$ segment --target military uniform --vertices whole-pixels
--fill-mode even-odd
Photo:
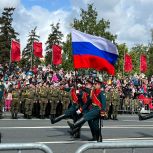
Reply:
[[[54,116],[56,115],[56,110],[57,104],[59,101],[59,90],[57,88],[53,88],[51,92],[51,115]]]
[[[25,116],[29,119],[33,118],[32,117],[33,104],[35,99],[35,89],[31,87],[29,87],[26,89],[26,93],[25,108]]]
[[[68,106],[70,102],[70,97],[69,93],[64,90],[61,90],[60,93],[60,101],[62,102],[63,106],[63,111],[62,109],[63,113],[64,113],[67,108],[68,110]]]
[[[116,120],[117,120],[117,116],[120,102],[120,96],[116,88],[113,92],[113,102],[112,100],[113,104],[113,113],[112,113],[113,115],[113,119]]]
[[[50,119],[52,124],[53,124],[60,121],[60,120],[68,118],[71,118],[75,120],[77,113],[76,115],[76,111],[79,107],[78,102],[78,98],[76,93],[76,89],[74,88],[69,89],[71,88],[65,88],[64,90],[70,93],[71,97],[72,105],[66,110],[65,110],[64,114],[58,117],[54,118],[51,117]]]
[[[4,89],[4,85],[2,81],[0,79],[0,120],[2,118],[3,108],[3,103],[4,103],[3,99]]]
[[[73,124],[69,122],[68,123],[68,124],[72,130],[72,133],[76,133],[74,132],[78,130],[77,129],[81,127],[86,121],[92,121],[91,124],[92,122],[93,130],[93,135],[98,142],[99,138],[99,122],[100,110],[105,111],[106,107],[106,100],[105,93],[100,89],[95,89],[93,90],[92,90],[91,94],[92,104],[90,110],[84,114],[82,118],[80,118],[77,122]]]
[[[112,116],[113,110],[112,99],[113,99],[112,95],[113,95],[112,91],[108,91],[107,93],[106,91],[106,102],[107,102],[106,106],[106,110],[108,115],[108,119],[111,119],[111,114]]]
[[[45,115],[45,111],[47,103],[47,91],[45,86],[41,86],[43,87],[40,87],[39,93],[39,97],[40,109],[40,118],[43,119],[44,119]]]
[[[12,117],[13,119],[17,119],[17,115],[19,111],[19,106],[21,97],[20,90],[16,88],[14,89],[13,89],[12,93],[12,97],[11,110]]]
[[[48,85],[46,89],[47,91],[47,103],[45,112],[45,116],[48,117],[49,117],[49,116],[51,112],[51,102],[52,90]]]

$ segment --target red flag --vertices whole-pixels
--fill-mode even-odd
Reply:
[[[125,53],[124,62],[124,71],[127,72],[131,72],[133,67],[132,63],[132,59],[130,55],[126,54]]]
[[[42,52],[43,51],[42,47],[42,43],[40,42],[33,42],[33,52],[36,57],[42,58],[43,57]]]
[[[11,57],[11,62],[15,62],[20,61],[20,43],[16,41],[12,40],[11,43],[11,55],[10,59]]]
[[[62,53],[61,55],[62,48],[58,45],[53,45],[52,48],[52,62],[54,65],[58,65],[62,63]]]
[[[146,72],[147,70],[147,62],[146,55],[141,55],[140,58],[140,71],[142,72]]]

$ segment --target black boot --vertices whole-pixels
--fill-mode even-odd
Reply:
[[[139,116],[139,120],[146,120],[152,118],[153,118],[153,113],[148,114],[144,116],[141,116],[140,112],[138,115]]]
[[[50,118],[51,124],[53,124],[60,121],[60,120],[65,119],[65,114],[62,115],[55,118]]]
[[[78,131],[77,129],[77,131],[73,136],[73,138],[80,138],[80,127]]]
[[[67,122],[69,126],[72,130],[76,128],[76,127],[80,127],[86,122],[84,118],[83,117],[81,118],[73,124],[68,121]]]
[[[80,131],[80,127],[77,127],[75,128],[70,131],[69,132],[71,136],[73,136]]]

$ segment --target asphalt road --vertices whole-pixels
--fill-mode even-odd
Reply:
[[[87,140],[91,138],[91,134],[88,125],[86,124],[82,127],[81,134],[81,138],[76,140],[71,137],[67,132],[69,129],[65,120],[53,125],[50,124],[50,120],[48,119],[32,119],[28,120],[22,118],[22,115],[20,115],[19,119],[9,119],[9,114],[4,114],[5,118],[1,120],[0,121],[0,131],[2,134],[2,143],[27,143],[34,142],[46,144],[48,146],[52,149],[54,153],[73,153],[82,145],[89,142]],[[119,115],[118,117],[118,121],[108,120],[104,120],[103,123],[102,133],[104,142],[111,142],[122,141],[122,142],[138,140],[141,143],[142,140],[153,140],[153,119],[148,120],[144,121],[139,121],[137,115],[130,115],[123,114],[125,115]],[[141,152],[138,148],[138,152],[141,153],[140,152],[144,153],[153,152],[152,150],[148,149],[141,149]],[[112,152],[124,152],[122,151],[124,150],[107,150],[111,153]],[[92,150],[88,152],[90,152],[94,153],[94,152],[98,153],[103,151],[99,150]],[[124,151],[125,153],[131,152],[132,151],[127,149],[125,150]],[[31,151],[34,152],[36,151]]]

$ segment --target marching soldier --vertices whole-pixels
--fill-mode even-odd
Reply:
[[[2,119],[3,109],[3,102],[4,102],[3,98],[4,90],[4,85],[2,80],[3,74],[0,70],[0,119]]]
[[[101,82],[99,80],[95,80],[95,84],[94,85],[95,89],[93,89],[91,93],[92,105],[90,110],[81,117],[78,121],[73,124],[69,122],[68,123],[68,124],[72,130],[72,134],[74,134],[77,130],[78,129],[87,121],[93,120],[92,121],[92,123],[94,127],[93,134],[95,138],[93,139],[99,141],[99,135],[100,137],[99,128],[99,119],[100,113],[101,111],[105,111],[106,109],[106,98],[104,93],[101,89]]]

